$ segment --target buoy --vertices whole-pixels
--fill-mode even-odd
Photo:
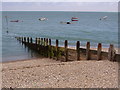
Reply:
[[[8,31],[5,32],[8,33]]]

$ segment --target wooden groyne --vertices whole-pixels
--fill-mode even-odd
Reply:
[[[80,41],[77,41],[76,44],[76,49],[72,49],[68,48],[68,40],[65,40],[64,43],[64,47],[60,47],[59,45],[59,41],[57,38],[56,43],[56,44],[54,47],[51,43],[51,39],[45,38],[35,38],[35,39],[34,41],[32,37],[15,37],[17,40],[29,48],[29,49],[34,50],[37,52],[41,55],[45,57],[52,58],[58,60],[64,61],[68,62],[66,61],[81,60],[105,60],[107,59],[111,61],[119,61],[120,57],[120,54],[116,54],[116,52],[114,48],[114,45],[112,44],[111,43],[108,50],[110,51],[106,52],[102,51],[102,44],[100,43],[98,43],[97,50],[91,50],[90,47],[90,42],[87,42],[86,44],[86,48],[80,48]]]

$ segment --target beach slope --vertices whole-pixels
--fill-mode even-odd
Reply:
[[[50,59],[45,58],[41,59],[38,59],[21,61],[11,62],[1,64],[3,65],[2,72],[2,87],[10,88],[8,87],[17,88],[118,88],[118,63],[116,62],[111,62],[107,60],[97,61],[91,61],[93,60],[87,61],[82,61],[64,62],[57,61]]]

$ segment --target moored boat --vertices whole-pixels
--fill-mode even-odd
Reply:
[[[19,22],[19,20],[12,20],[9,22]]]
[[[65,22],[60,21],[62,22],[59,23],[64,24],[73,24],[73,23],[69,21]]]
[[[49,20],[47,18],[39,18],[40,22],[41,21]]]
[[[78,18],[77,17],[73,17],[72,16],[71,21],[78,21]]]
[[[107,16],[105,16],[99,19],[100,20],[105,20],[109,17]]]

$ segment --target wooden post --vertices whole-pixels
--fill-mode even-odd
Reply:
[[[48,42],[48,38],[45,39],[46,44],[45,49],[46,53],[46,57],[50,56],[49,55],[49,49]]]
[[[48,38],[46,38],[46,46],[48,46]]]
[[[31,44],[33,41],[31,36],[30,41]]]
[[[52,58],[52,53],[51,55],[52,51],[51,42],[51,39],[49,39],[49,58]]]
[[[108,60],[113,61],[114,61],[116,53],[115,48],[114,50],[114,45],[112,44],[111,43],[109,48],[108,55]]]
[[[48,44],[47,46],[48,42],[48,39],[46,38],[44,38],[44,56],[47,57],[48,57]]]
[[[46,39],[44,37],[44,47],[46,44]]]
[[[40,39],[40,46],[41,44],[41,37]]]
[[[38,50],[38,45],[36,44],[38,44],[37,40],[38,38],[36,36],[35,41],[35,49]]]
[[[35,44],[37,45],[37,37],[35,40]]]
[[[22,36],[22,41],[21,42],[23,46],[24,39]]]
[[[43,40],[43,38],[40,38],[40,50],[39,50],[41,55],[43,54],[43,50],[42,52],[43,48],[42,46]]]
[[[36,39],[38,40],[38,45],[40,45],[40,38]]]
[[[23,36],[22,38],[22,43],[23,41]]]
[[[29,44],[29,37],[27,37],[27,41]]]
[[[97,60],[101,60],[102,58],[101,54],[102,55],[101,53],[102,49],[102,44],[100,43],[98,43],[97,54]]]
[[[77,60],[80,60],[80,43],[81,42],[77,41],[76,46],[77,56]]]
[[[68,42],[69,41],[65,40],[65,60],[67,63],[68,59],[68,48],[67,50],[68,46]]]
[[[43,45],[43,38],[41,38],[41,45]]]
[[[91,59],[90,46],[90,42],[87,42],[86,47],[86,59],[89,60]]]
[[[24,37],[24,42],[26,42],[26,37]]]
[[[43,38],[43,44],[42,48],[43,46],[42,51],[44,52],[42,52],[44,57],[45,56],[46,56],[45,44],[45,38]]]
[[[56,42],[56,59],[57,61],[59,57],[58,56],[59,53],[58,46],[59,43],[57,39]]]

